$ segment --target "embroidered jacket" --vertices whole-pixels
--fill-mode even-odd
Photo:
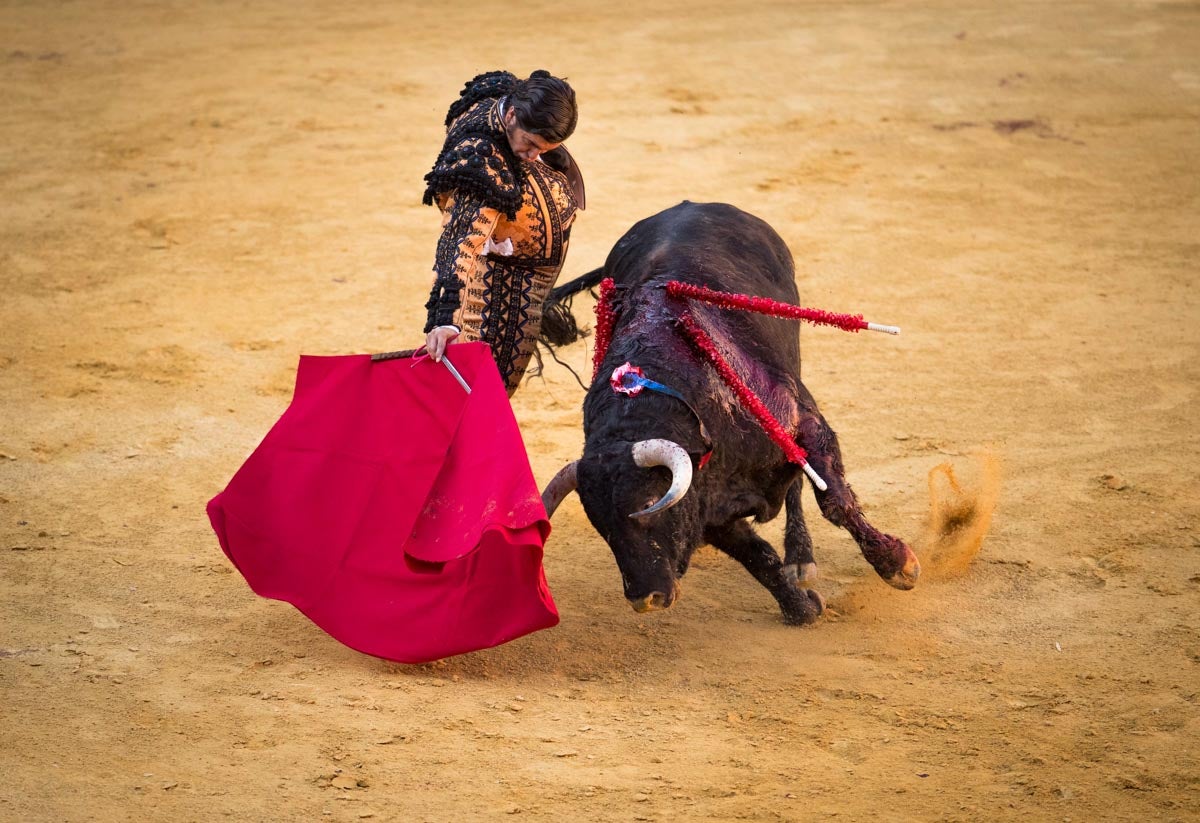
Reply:
[[[427,332],[438,325],[456,324],[462,331],[462,341],[483,340],[488,343],[510,390],[514,390],[533,351],[541,323],[541,306],[562,269],[569,241],[570,228],[579,207],[569,178],[549,164],[564,158],[548,156],[547,161],[523,162],[512,153],[501,119],[501,100],[517,80],[508,72],[494,72],[472,79],[447,114],[447,139],[432,170],[426,176],[425,203],[438,205],[444,219],[435,257],[433,286],[428,303]]]

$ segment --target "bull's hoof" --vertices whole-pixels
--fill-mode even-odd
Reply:
[[[888,584],[898,589],[909,590],[915,586],[920,574],[920,564],[915,554],[909,548],[907,559],[903,567],[891,576],[884,579]]]
[[[785,610],[783,616],[784,622],[790,625],[806,625],[815,622],[825,610],[825,601],[817,591],[810,589],[801,589],[798,593],[803,597],[807,598],[807,602],[798,608]]]
[[[817,568],[816,564],[811,562],[803,564],[787,564],[782,567],[782,571],[786,579],[792,584],[802,587],[814,581],[818,576]]]

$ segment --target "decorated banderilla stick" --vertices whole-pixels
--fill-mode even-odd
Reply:
[[[863,319],[862,315],[840,314],[812,308],[807,308],[762,297],[724,292],[678,281],[669,281],[666,286],[667,293],[672,296],[695,300],[726,309],[740,309],[771,316],[808,321],[815,324],[833,326],[849,332],[856,332],[863,329],[899,335],[900,327],[869,322]]]
[[[738,375],[726,359],[721,355],[712,339],[695,321],[687,311],[678,319],[690,343],[705,357],[744,406],[758,422],[765,432],[781,449],[789,461],[798,464],[816,487],[825,492],[829,486],[808,463],[806,451],[787,435],[782,426],[757,395]]]

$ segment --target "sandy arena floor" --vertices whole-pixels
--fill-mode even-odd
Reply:
[[[1197,261],[1200,257],[1200,5],[1186,2],[734,2],[461,4],[449,12],[432,3],[0,2],[0,768],[2,820],[628,820],[1195,820],[1200,813],[1200,587]],[[590,189],[564,278],[594,268],[632,222],[684,199],[729,201],[770,221],[794,250],[803,302],[904,326],[900,339],[804,329],[805,379],[841,437],[851,480],[877,526],[913,540],[927,570],[914,592],[894,592],[875,577],[845,533],[811,517],[829,614],[811,628],[784,627],[770,595],[730,560],[703,549],[673,610],[636,616],[623,600],[613,558],[573,498],[558,513],[545,564],[562,625],[496,649],[415,668],[374,660],[336,644],[288,605],[256,598],[222,555],[203,509],[287,405],[298,354],[385,351],[418,343],[438,216],[419,202],[446,106],[473,73],[499,67],[566,74],[579,92],[582,124],[571,144]],[[580,388],[554,365],[514,399],[539,482],[581,451]],[[947,493],[946,462],[958,473],[970,522],[948,540],[925,532],[931,492]],[[585,370],[592,351],[580,343],[567,356]]]

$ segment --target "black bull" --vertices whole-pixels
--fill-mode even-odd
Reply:
[[[739,561],[777,600],[787,623],[813,622],[823,610],[823,599],[806,585],[815,575],[812,545],[801,511],[802,474],[739,404],[736,397],[678,327],[678,317],[687,308],[719,349],[801,447],[829,490],[813,489],[824,517],[852,534],[865,558],[885,581],[898,588],[911,589],[920,573],[916,556],[902,541],[879,531],[867,522],[845,477],[838,441],[800,378],[798,322],[670,298],[663,286],[671,280],[798,303],[792,255],[778,234],[763,221],[726,204],[683,203],[637,223],[617,242],[601,270],[585,276],[592,285],[604,276],[615,280],[615,321],[608,350],[584,402],[585,445],[582,457],[559,472],[542,496],[551,512],[572,489],[577,489],[588,518],[613,551],[628,599],[638,612],[669,607],[679,596],[679,583],[696,548],[709,543]],[[633,398],[613,391],[608,378],[626,361],[643,369],[646,377],[677,390],[686,400],[647,390]],[[754,532],[747,518],[762,523],[773,519],[786,504],[785,558]],[[712,445],[712,457],[702,469],[699,462],[709,449],[700,421]]]

